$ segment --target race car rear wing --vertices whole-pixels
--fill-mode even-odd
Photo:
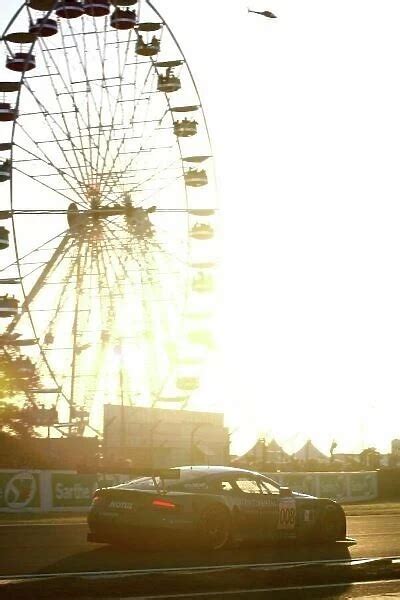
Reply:
[[[136,477],[147,477],[152,478],[155,489],[160,493],[166,493],[165,480],[172,480],[170,479],[179,480],[180,478],[180,469],[170,469],[166,468],[164,469],[132,469],[130,473],[136,472]]]
[[[165,468],[161,469],[145,468],[136,468],[128,470],[129,475],[133,475],[135,477],[148,477],[155,478],[157,477],[161,479],[180,479],[180,469],[173,469]]]
[[[161,479],[180,479],[180,469],[164,468],[159,469],[149,468],[133,468],[117,467],[113,468],[95,467],[89,467],[79,466],[77,469],[77,473],[92,474],[107,474],[111,475],[118,473],[134,477],[158,477]]]

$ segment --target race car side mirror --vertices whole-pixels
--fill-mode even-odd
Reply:
[[[288,497],[292,495],[292,490],[288,487],[280,487],[279,490],[280,496],[284,497]]]

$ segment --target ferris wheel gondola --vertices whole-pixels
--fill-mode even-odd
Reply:
[[[151,2],[144,0],[26,0],[11,20],[3,35],[4,68],[14,73],[15,81],[0,83],[0,127],[2,131],[0,182],[9,183],[9,197],[2,207],[1,216],[11,227],[0,227],[0,244],[8,258],[1,265],[0,316],[8,320],[2,346],[10,361],[29,360],[38,382],[24,385],[32,406],[40,389],[55,392],[49,406],[56,404],[60,421],[68,424],[67,433],[82,433],[86,427],[101,428],[101,409],[105,403],[115,403],[122,396],[128,404],[187,407],[190,394],[200,386],[201,366],[213,345],[206,318],[201,319],[201,329],[193,327],[189,314],[208,314],[214,283],[211,272],[215,263],[214,234],[215,199],[210,142],[202,106],[191,71],[171,29]],[[32,341],[21,355],[15,334]],[[20,287],[19,298],[9,296],[11,285]]]

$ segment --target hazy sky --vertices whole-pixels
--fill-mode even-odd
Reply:
[[[400,370],[400,176],[400,75],[400,4],[394,0],[383,0],[378,4],[369,0],[280,0],[258,1],[204,0],[200,3],[188,0],[155,1],[180,42],[193,71],[206,110],[216,158],[221,207],[220,346],[217,367],[212,370],[199,398],[205,406],[226,410],[228,425],[241,428],[233,434],[234,450],[243,451],[260,434],[277,437],[289,451],[295,450],[309,437],[326,452],[334,436],[338,442],[337,452],[356,450],[365,445],[376,445],[382,451],[388,450],[391,438],[400,436]],[[273,10],[280,18],[273,21],[247,13],[247,7]],[[7,7],[9,17],[20,3],[12,0]]]

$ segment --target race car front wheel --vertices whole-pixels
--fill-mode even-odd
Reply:
[[[218,505],[213,505],[206,508],[201,515],[199,523],[199,533],[201,545],[206,548],[214,551],[219,550],[228,546],[231,538],[231,525],[229,513],[226,509]]]

